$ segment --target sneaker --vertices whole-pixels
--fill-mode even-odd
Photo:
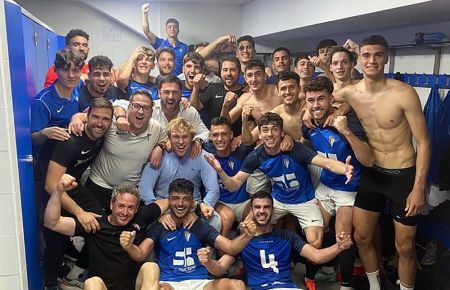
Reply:
[[[82,290],[84,285],[84,283],[77,279],[70,279],[66,277],[65,276],[59,284],[59,289],[62,290]]]
[[[425,247],[425,251],[424,255],[421,260],[422,265],[428,266],[433,265],[436,261],[437,247],[438,247],[436,243],[435,242],[431,242]]]
[[[306,290],[316,290],[316,285],[315,280],[311,280],[307,278],[305,278],[305,286]]]
[[[322,268],[318,270],[315,276],[315,280],[318,281],[331,282],[329,283],[336,282],[336,272],[329,273],[325,272]]]

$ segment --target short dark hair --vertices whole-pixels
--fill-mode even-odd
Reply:
[[[168,18],[166,22],[166,27],[169,23],[173,23],[176,24],[179,28],[179,21],[177,19],[173,18]]]
[[[291,57],[291,53],[290,50],[285,47],[279,47],[275,48],[275,49],[272,54],[272,59],[273,59],[276,52],[283,51],[287,52],[288,56]]]
[[[280,127],[280,129],[283,129],[283,120],[280,116],[279,114],[271,112],[265,112],[261,117],[258,122],[258,128],[260,132],[262,126],[272,124],[276,126]]]
[[[149,91],[144,89],[139,89],[135,91],[130,95],[129,100],[131,103],[133,99],[135,97],[133,96],[139,95],[143,95],[147,97],[151,100],[152,106],[153,104],[153,100]]]
[[[84,31],[80,29],[71,29],[67,34],[65,38],[65,41],[66,45],[69,45],[70,41],[75,37],[80,36],[86,38],[89,42],[89,35]]]
[[[370,35],[362,40],[359,46],[360,48],[367,45],[382,45],[385,49],[386,51],[388,48],[388,43],[386,39],[381,35]]]
[[[156,59],[158,60],[162,52],[166,52],[172,55],[175,60],[175,53],[173,49],[168,47],[161,47],[156,50]]]
[[[342,52],[346,53],[348,56],[350,61],[356,64],[357,60],[357,56],[356,54],[341,46],[334,46],[329,54],[327,62],[330,64],[331,64],[332,58],[335,53]]]
[[[315,92],[325,90],[331,95],[333,93],[334,87],[332,82],[329,78],[322,76],[320,76],[313,80],[312,80],[306,84],[305,84],[303,89],[305,93],[308,92]]]
[[[193,182],[184,178],[179,178],[174,180],[169,184],[169,186],[168,191],[169,195],[173,192],[178,192],[187,193],[193,196],[194,189],[194,185]]]
[[[56,54],[54,63],[55,69],[65,69],[70,68],[72,62],[74,64],[75,68],[77,68],[81,70],[84,64],[84,57],[80,54],[77,52],[72,51],[68,48],[64,48],[63,50],[57,52]]]
[[[278,75],[276,83],[278,87],[278,85],[280,81],[295,80],[299,86],[300,82],[300,78],[298,74],[294,72],[290,71],[285,71],[287,72],[283,72]]]
[[[112,115],[114,110],[111,101],[108,100],[102,97],[98,98],[93,98],[88,109],[87,115],[89,116],[92,110],[95,109],[103,108],[110,109],[111,111],[111,117]]]
[[[323,48],[335,46],[337,45],[337,42],[335,40],[331,39],[323,39],[322,41],[321,39],[317,45],[316,51],[318,51]]]
[[[256,199],[266,199],[266,198],[270,200],[273,208],[273,198],[270,192],[266,191],[258,191],[251,196],[250,203],[251,207],[253,205],[253,201]]]
[[[230,128],[230,130],[232,125],[230,120],[227,117],[221,116],[217,117],[215,117],[211,120],[210,125],[211,126],[227,125]]]
[[[158,84],[158,90],[160,90],[161,89],[163,84],[166,83],[171,83],[176,82],[179,87],[181,92],[183,86],[181,80],[177,77],[171,74],[170,75],[162,76]]]
[[[106,69],[110,71],[112,69],[113,65],[112,61],[106,56],[98,55],[91,58],[88,63],[90,73],[96,69]]]
[[[230,62],[235,63],[239,73],[241,72],[241,65],[238,58],[236,57],[230,56],[226,56],[220,61],[219,66],[219,71],[223,70],[222,69],[222,66],[224,62]]]
[[[247,41],[251,43],[254,49],[255,47],[255,42],[252,36],[248,35],[246,35],[239,37],[237,40],[237,45],[239,46],[240,43],[244,41]]]
[[[203,69],[205,60],[204,59],[202,55],[196,52],[188,52],[183,58],[183,65],[190,61],[191,61],[195,64],[199,64],[201,68],[202,69]]]
[[[298,63],[301,59],[305,59],[309,60],[309,55],[306,53],[301,53],[295,58],[294,63],[294,67],[296,67]]]
[[[245,66],[245,71],[248,71],[246,70],[251,69],[256,67],[260,68],[264,73],[265,69],[265,66],[262,60],[258,59],[252,59],[248,61]]]

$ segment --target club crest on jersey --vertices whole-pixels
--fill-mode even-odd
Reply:
[[[328,141],[331,147],[333,147],[334,141],[335,143],[335,138],[332,136],[331,135],[328,139]]]
[[[186,241],[189,241],[191,235],[190,232],[186,231],[185,230],[184,234]]]
[[[284,166],[287,168],[289,167],[289,162],[290,162],[288,158],[284,158],[283,161]]]
[[[231,170],[234,170],[234,161],[230,161],[232,160],[228,161],[228,165]]]

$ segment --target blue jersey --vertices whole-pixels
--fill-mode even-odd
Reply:
[[[242,260],[246,271],[248,284],[252,290],[258,290],[280,288],[293,288],[298,289],[297,285],[293,281],[291,275],[292,253],[295,252],[300,253],[306,243],[296,234],[289,230],[273,228],[272,232],[256,236],[247,244],[241,253]]]
[[[251,174],[258,168],[267,176],[271,179],[272,185],[272,195],[277,201],[288,204],[297,204],[306,202],[313,199],[315,195],[314,190],[309,171],[307,166],[317,154],[311,149],[300,143],[295,142],[292,150],[288,152],[281,152],[275,155],[270,155],[266,153],[264,146],[260,146],[247,156],[241,168],[242,171]]]
[[[343,191],[355,192],[360,178],[360,166],[350,145],[344,136],[341,135],[336,128],[329,126],[325,128],[316,127],[311,129],[304,127],[302,129],[305,137],[309,139],[319,155],[345,163],[346,158],[350,155],[352,158],[351,163],[354,167],[354,171],[352,181],[345,185],[346,179],[346,176],[334,173],[330,170],[324,169],[321,171],[320,182],[332,189]],[[359,138],[365,142],[367,139],[363,129],[356,115],[349,114],[347,117],[349,129]]]
[[[211,143],[205,143],[204,150],[215,155],[225,173],[231,177],[235,175],[240,171],[243,161],[248,154],[253,150],[254,146],[246,146],[242,144],[226,158],[223,158],[217,155],[215,146]],[[237,204],[245,201],[249,199],[249,196],[246,190],[246,183],[242,184],[240,188],[237,191],[233,192],[228,191],[219,177],[220,195],[219,200],[223,202],[233,204]]]
[[[214,245],[216,239],[219,235],[215,229],[201,220],[197,220],[190,229],[179,228],[173,231],[166,230],[162,224],[157,223],[150,227],[147,233],[148,237],[153,240],[156,255],[160,269],[160,281],[173,281],[177,282],[194,279],[208,279],[208,273],[206,269],[199,261],[197,255],[197,250],[208,245]]]
[[[156,85],[150,82],[145,83],[141,83],[131,79],[130,78],[129,83],[125,90],[128,96],[131,96],[135,91],[139,90],[143,90],[148,91],[151,95],[153,100],[159,99],[154,97]]]

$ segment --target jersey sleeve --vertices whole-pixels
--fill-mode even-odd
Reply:
[[[155,221],[160,217],[161,213],[161,208],[155,203],[149,203],[151,204],[140,206],[140,208],[139,208],[135,218],[135,223],[142,229],[146,227],[147,225],[152,223]]]
[[[50,112],[49,110],[41,100],[36,100],[36,99],[32,101],[31,108],[31,131],[32,133],[41,131],[43,129],[47,127],[50,121]]]
[[[198,222],[198,228],[199,232],[200,232],[198,236],[201,237],[204,244],[214,245],[216,240],[219,235],[219,233],[210,225],[202,221]]]
[[[297,162],[301,164],[303,163],[310,164],[312,160],[317,154],[317,153],[305,145],[304,144],[295,142],[294,144],[294,148],[291,152],[291,153],[293,157]]]
[[[354,110],[352,110],[347,113],[347,121],[350,131],[362,141],[364,142],[368,142],[368,139],[360,121]]]
[[[290,237],[293,247],[297,253],[300,253],[305,245],[306,245],[306,243],[300,236],[295,233],[291,232],[291,239]]]
[[[164,41],[163,39],[156,36],[155,41],[153,45],[153,46],[155,49],[155,50],[159,48],[163,43]]]
[[[246,173],[251,174],[257,169],[260,165],[257,158],[257,150],[254,150],[251,154],[247,156],[244,160],[240,170]]]
[[[302,123],[301,129],[301,133],[302,131],[303,136],[305,139],[309,139],[309,134],[311,130],[310,128],[309,128],[303,124]]]
[[[211,102],[213,91],[213,87],[214,87],[211,83],[204,92],[200,93],[199,98],[199,100],[203,106],[204,108],[208,107]]]
[[[85,236],[87,234],[84,229],[80,222],[75,218],[74,220],[75,222],[75,227],[74,236]]]
[[[73,136],[68,140],[66,141],[56,141],[55,147],[52,155],[51,160],[67,168],[71,167],[71,163],[75,158],[78,152],[78,148],[77,148],[75,140]]]
[[[147,231],[147,238],[148,238],[152,239],[155,243],[159,243],[160,239],[161,241],[162,231],[162,225],[158,222],[157,222],[151,226],[150,227]]]

